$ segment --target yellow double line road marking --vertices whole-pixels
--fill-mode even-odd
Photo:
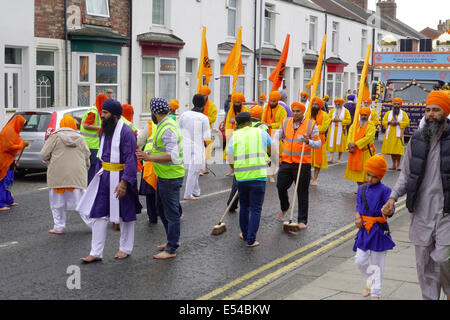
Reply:
[[[347,240],[358,232],[357,228],[324,246],[289,264],[269,274],[262,278],[251,283],[230,296],[226,296],[224,299],[228,300],[239,299],[245,296],[294,269],[321,253]],[[335,236],[352,228],[354,228],[355,224],[351,223],[311,243],[288,254],[256,269],[209,293],[196,299],[199,300],[206,300],[211,299],[240,284],[277,265],[301,253],[322,243]],[[397,213],[407,206],[404,204],[395,208]]]

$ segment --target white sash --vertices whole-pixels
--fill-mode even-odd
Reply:
[[[342,135],[343,130],[342,121],[343,120],[345,116],[345,112],[346,108],[342,107],[338,118],[339,120],[340,118],[341,122],[338,122],[338,128],[336,141],[336,145],[338,145],[338,147],[341,143]],[[330,142],[329,146],[330,148],[334,146],[334,138],[335,124],[336,123],[332,122],[330,136]],[[332,120],[336,119],[334,112],[333,113],[334,119]],[[336,111],[336,108],[333,110]]]
[[[90,183],[85,193],[81,199],[76,209],[78,211],[83,215],[89,217],[98,192],[98,188],[100,183],[100,178],[104,171],[102,167],[96,174]],[[110,171],[110,221],[112,222],[119,223],[120,213],[119,200],[114,194],[115,189],[120,182],[119,176],[121,171]],[[120,141],[121,131],[124,123],[122,119],[120,119],[117,124],[112,139],[111,150],[110,163],[120,163]],[[100,143],[99,156],[102,162],[101,155],[103,154],[104,136],[103,133]]]
[[[401,132],[400,125],[397,125],[396,128],[396,136],[397,138],[401,138]],[[403,112],[401,109],[400,112],[397,120],[395,121],[400,122],[403,120]],[[388,118],[388,122],[392,121],[394,116],[393,113],[393,111],[390,111]],[[385,133],[385,138],[386,140],[389,136],[388,133],[390,129],[393,126],[389,125],[388,128]]]

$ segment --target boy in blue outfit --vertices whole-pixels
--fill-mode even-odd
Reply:
[[[391,191],[389,187],[381,183],[381,181],[387,169],[387,163],[384,156],[376,155],[368,160],[366,164],[366,174],[367,184],[361,185],[358,190],[357,199],[357,204],[355,218],[355,224],[360,229],[356,235],[355,242],[353,249],[356,253],[355,262],[366,281],[366,287],[363,292],[363,296],[371,296],[371,299],[378,300],[381,296],[381,285],[384,271],[385,261],[387,250],[391,250],[395,245],[389,233],[389,228],[387,222],[387,218],[393,215],[386,212],[382,212],[382,208],[389,198]]]

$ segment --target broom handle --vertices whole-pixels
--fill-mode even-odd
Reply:
[[[294,192],[293,202],[292,204],[290,216],[289,220],[289,224],[293,223],[292,222],[294,209],[296,201],[297,195],[297,191],[299,180],[302,164],[303,157],[304,153],[305,143],[303,143],[300,161],[298,170],[297,175],[295,187]]]
[[[220,225],[223,221],[226,215],[230,209],[232,205],[236,199],[238,195],[238,191],[236,191],[234,196],[233,197],[233,198],[230,202],[223,215],[218,224]]]

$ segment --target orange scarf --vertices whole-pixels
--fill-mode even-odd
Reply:
[[[236,115],[234,111],[234,105],[232,104],[230,104],[230,108],[228,112],[229,117],[227,118],[229,119],[236,118]],[[231,122],[232,130],[235,130],[236,126],[236,122],[232,123]],[[238,115],[242,110],[243,106],[241,104],[241,108],[239,112],[238,111]]]
[[[322,149],[325,144],[325,137],[324,133],[319,133],[319,137],[322,143],[322,144],[321,148],[317,149],[314,149],[314,157],[315,163],[321,165],[323,160],[323,156]],[[318,126],[322,125],[323,119],[323,111],[321,110],[320,109],[317,115],[315,120],[317,125]]]
[[[208,118],[209,114],[209,110],[210,100],[208,99],[205,105],[203,114],[207,116]]]
[[[156,190],[157,178],[156,173],[155,175],[154,169],[153,162],[149,162],[147,161],[144,166],[142,176],[144,180]],[[149,138],[152,134],[152,128],[153,122],[149,120],[148,124],[149,124],[148,136]]]
[[[364,223],[364,225],[369,235],[370,233],[370,231],[374,224],[378,223],[376,222],[383,223],[387,222],[387,219],[383,217],[374,217],[361,215],[361,218]]]
[[[23,139],[19,135],[26,121],[26,119],[20,115],[17,115],[10,120],[0,132],[0,181],[6,176],[8,169],[14,160],[14,157],[18,155],[24,148],[24,143]]]
[[[263,116],[262,121],[263,122],[267,124],[271,124],[275,121],[276,115],[280,106],[279,104],[273,109],[271,108],[269,104],[267,104],[266,107],[266,111]],[[271,111],[270,118],[269,115],[269,109]]]
[[[348,168],[353,171],[362,171],[363,167],[363,155],[364,149],[360,150],[357,146],[354,153],[350,153],[349,155],[348,162]],[[364,127],[360,128],[360,122],[358,121],[356,125],[355,140],[355,142],[363,138],[364,138],[369,121],[368,120],[366,124]]]

